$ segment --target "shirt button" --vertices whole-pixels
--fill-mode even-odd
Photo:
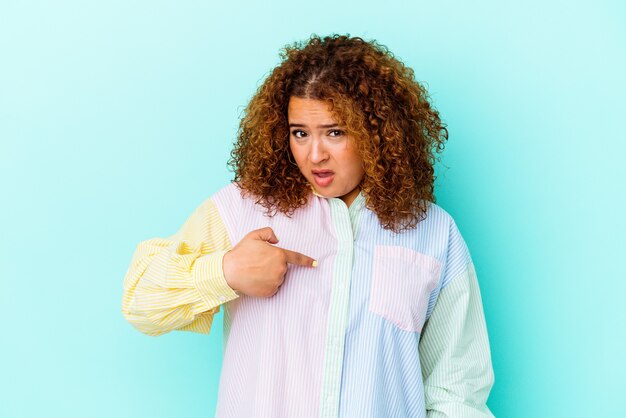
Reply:
[[[226,299],[226,297],[224,296],[220,296],[219,299],[221,301],[225,301]]]

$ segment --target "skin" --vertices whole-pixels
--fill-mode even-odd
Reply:
[[[360,191],[359,185],[364,176],[363,161],[357,150],[353,139],[345,133],[333,118],[329,108],[329,103],[318,100],[295,97],[291,97],[288,106],[288,118],[290,130],[290,149],[301,172],[318,194],[330,198],[340,197],[349,207]],[[325,184],[326,180],[315,174],[320,170],[330,170],[333,174],[324,176],[331,179],[330,184]]]
[[[313,267],[317,265],[314,259],[300,253],[274,246],[279,241],[270,226],[249,232],[236,246],[225,254],[222,260],[222,267],[225,279],[229,286],[240,293],[256,297],[270,297],[277,293],[284,280],[289,264]]]
[[[353,140],[344,132],[333,118],[327,102],[317,100],[291,97],[288,107],[288,118],[290,129],[290,148],[300,170],[318,194],[330,198],[340,198],[349,207],[360,191],[359,185],[364,175],[363,162],[357,151]],[[278,240],[272,228],[266,227],[250,232],[236,245],[223,256],[222,265],[224,276],[229,286],[240,293],[256,297],[270,297],[276,294],[284,281],[289,264],[316,267],[316,261],[312,258],[297,252],[277,247]]]

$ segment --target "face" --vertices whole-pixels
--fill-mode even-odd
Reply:
[[[290,148],[297,164],[303,175],[314,188],[317,193],[325,197],[339,197],[349,206],[359,193],[359,185],[364,176],[363,161],[358,152],[353,141],[337,123],[332,116],[327,102],[319,100],[291,97],[288,106],[288,120],[290,132]]]

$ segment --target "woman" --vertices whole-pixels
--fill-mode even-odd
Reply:
[[[477,279],[469,251],[451,216],[436,204],[433,192],[435,153],[441,152],[448,135],[424,88],[413,79],[413,74],[383,46],[357,37],[312,35],[308,42],[285,47],[281,61],[257,91],[245,110],[230,163],[235,173],[235,180],[202,203],[173,237],[148,239],[138,245],[124,282],[123,314],[140,332],[156,336],[175,330],[209,333],[214,315],[224,306],[224,357],[218,397],[217,417],[491,417],[486,401],[493,383],[489,344]]]

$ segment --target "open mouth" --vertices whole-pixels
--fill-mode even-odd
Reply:
[[[330,170],[312,170],[313,177],[316,184],[321,187],[325,187],[331,184],[334,178],[334,172]]]

